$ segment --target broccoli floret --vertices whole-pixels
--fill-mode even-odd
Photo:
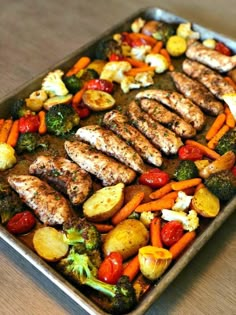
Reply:
[[[16,145],[16,149],[17,153],[29,152],[33,152],[36,148],[40,147],[44,147],[47,148],[48,144],[43,140],[41,138],[38,133],[34,133],[28,132],[30,133],[21,133],[19,137]]]
[[[185,180],[197,177],[199,176],[198,170],[194,162],[190,160],[182,160],[184,161],[180,161],[180,162],[176,169],[174,173],[174,177],[179,181]]]
[[[226,171],[221,171],[213,174],[208,177],[205,181],[205,184],[207,188],[221,200],[224,201],[230,200],[236,193],[236,178],[230,170],[224,170]]]
[[[103,296],[109,300],[109,311],[113,314],[123,314],[128,312],[135,306],[136,302],[136,298],[135,291],[127,276],[122,276],[119,280],[116,285],[112,285],[101,281],[96,278],[97,273],[97,269],[86,254],[79,254],[72,248],[69,253],[67,257],[62,259],[58,264],[58,267],[62,272],[66,276],[74,282],[80,285],[86,285],[103,294]]]
[[[176,32],[176,26],[172,24],[170,24],[163,22],[159,22],[158,26],[157,31],[152,34],[152,35],[155,39],[163,41],[165,43],[166,43],[170,36],[174,35]]]
[[[64,238],[65,242],[70,245],[78,246],[76,251],[80,253],[82,253],[81,252],[83,248],[83,245],[86,250],[90,251],[99,248],[101,244],[101,237],[95,226],[90,223],[84,218],[73,218],[65,223],[63,227],[64,233],[65,231]]]
[[[99,75],[97,71],[93,69],[84,69],[80,71],[79,72],[76,76],[80,79],[82,87],[85,83],[93,79],[98,79],[99,77]]]
[[[20,118],[21,117],[26,116],[32,114],[32,112],[26,105],[26,103],[24,99],[17,99],[11,106],[11,115],[14,120],[16,120]]]
[[[83,85],[81,80],[75,75],[71,75],[73,76],[67,76],[69,77],[65,76],[63,79],[63,83],[64,82],[66,87],[69,91],[70,93],[74,94],[81,89]]]
[[[46,124],[48,132],[59,136],[60,135],[64,135],[72,130],[73,128],[74,127],[79,125],[80,118],[79,116],[71,106],[67,104],[58,104],[50,108],[46,114]]]
[[[62,82],[62,77],[64,74],[64,72],[59,69],[53,71],[48,73],[46,77],[43,79],[42,86],[42,90],[46,91],[50,96],[64,96],[68,94],[68,91],[63,81]]]
[[[220,139],[215,149],[220,155],[222,155],[229,151],[233,151],[236,155],[236,130],[230,130]]]
[[[112,54],[121,55],[122,55],[122,49],[118,42],[111,38],[107,38],[99,42],[98,46],[96,48],[96,58],[98,59],[107,60]]]

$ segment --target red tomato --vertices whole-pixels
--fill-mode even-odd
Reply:
[[[37,132],[39,127],[39,117],[36,115],[27,115],[29,116],[21,117],[19,120],[19,129],[20,133],[35,132]]]
[[[122,261],[123,263],[122,255],[118,252],[111,252],[104,260],[101,264],[98,271],[98,279],[104,282],[111,284],[116,284],[122,274],[123,270],[123,268]]]
[[[146,185],[154,189],[159,188],[163,186],[168,183],[170,179],[169,175],[165,172],[157,168],[155,168],[145,172],[140,176],[139,181],[140,184]]]
[[[191,145],[184,145],[183,147],[182,145],[178,151],[178,155],[181,160],[190,160],[194,161],[202,159],[203,155],[202,151],[198,148]]]
[[[231,171],[232,171],[233,175],[236,176],[236,166],[234,166]]]
[[[36,220],[34,216],[30,211],[26,210],[26,211],[21,212],[14,215],[8,222],[6,227],[9,232],[13,234],[21,234],[29,232],[34,226],[36,224]]]
[[[174,244],[183,236],[184,232],[182,223],[178,221],[172,221],[165,223],[161,230],[161,238],[164,245],[168,247],[172,246]]]
[[[217,42],[215,49],[216,51],[220,52],[220,53],[225,55],[227,56],[231,56],[231,51],[226,45],[221,42]]]
[[[103,91],[108,93],[112,93],[113,89],[113,83],[110,81],[103,79],[92,79],[86,83],[86,88],[90,90],[98,90]]]
[[[121,37],[122,43],[125,43],[130,46],[132,45],[132,41],[130,37],[129,33],[125,32],[122,33],[122,39]]]
[[[144,39],[138,38],[139,39],[132,40],[131,45],[133,47],[137,47],[145,45],[147,45],[146,41]]]
[[[120,61],[124,59],[125,58],[121,55],[117,55],[119,54],[112,53],[109,57],[109,61]]]

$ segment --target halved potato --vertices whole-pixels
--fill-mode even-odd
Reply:
[[[199,214],[204,217],[212,218],[218,215],[218,214],[220,210],[220,203],[219,198],[212,193],[205,187],[198,189],[197,191],[194,195],[192,199],[191,205],[194,210]]]
[[[64,243],[63,236],[62,232],[61,232],[56,229],[52,227],[42,227],[37,230],[34,234],[33,239],[33,245],[35,250],[39,256],[46,260],[51,262],[55,262],[66,256],[67,253],[69,248],[68,244]]]
[[[122,207],[124,200],[124,189],[125,185],[122,183],[118,183],[117,185],[105,187],[98,190],[88,199],[87,199],[83,205],[83,212],[86,218],[91,221],[96,222],[101,222],[106,220],[110,218]]]
[[[82,97],[85,104],[90,108],[95,111],[102,111],[110,109],[115,105],[115,100],[111,95],[106,92],[97,90],[86,90],[83,95],[83,97]]]
[[[142,192],[144,193],[144,198],[142,201],[142,203],[146,203],[147,202],[152,201],[149,196],[152,193],[153,189],[146,185],[137,184],[133,184],[133,185],[126,186],[124,192],[124,203],[126,203],[130,201],[137,193]]]

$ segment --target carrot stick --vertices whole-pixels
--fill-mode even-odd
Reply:
[[[224,110],[226,117],[226,125],[230,127],[230,128],[234,128],[236,123],[233,115],[228,106],[225,106],[225,112]]]
[[[4,120],[5,119],[0,119],[0,131],[2,126],[3,126]]]
[[[144,67],[134,68],[130,70],[125,73],[128,76],[135,76],[139,73],[153,71],[155,70],[155,67],[147,66],[147,65]]]
[[[169,248],[169,250],[172,254],[172,258],[175,259],[178,257],[195,238],[196,236],[196,232],[194,231],[190,231],[192,232],[187,232],[173,245]]]
[[[19,120],[15,120],[13,123],[7,139],[7,144],[12,145],[10,146],[15,147],[17,143],[18,137],[19,139]]]
[[[41,134],[42,135],[46,133],[47,132],[46,119],[46,112],[42,110],[42,112],[41,110],[38,114],[39,118],[39,130],[38,128],[39,134]]]
[[[142,67],[146,67],[147,65],[145,62],[131,58],[125,57],[124,60],[128,62],[134,67],[138,67],[138,68]]]
[[[173,190],[175,190],[179,191],[187,188],[196,186],[201,183],[202,179],[200,178],[192,178],[190,179],[189,179],[173,183],[172,184],[171,186]]]
[[[135,210],[135,212],[139,212],[137,213],[148,211],[158,211],[164,209],[170,209],[172,208],[174,204],[174,200],[172,199],[159,199],[146,203],[144,203],[138,206]]]
[[[206,141],[207,139],[208,141],[213,138],[223,125],[224,124],[226,119],[226,115],[223,113],[222,113],[218,115],[209,129],[205,137],[206,137]]]
[[[189,144],[194,146],[198,148],[202,151],[204,155],[214,160],[219,158],[221,156],[218,153],[213,150],[212,150],[206,146],[201,144],[196,141],[188,139],[188,140],[185,141],[185,144]]]
[[[138,256],[137,254],[132,260],[130,260],[128,264],[124,267],[122,275],[125,275],[129,277],[130,281],[133,281],[134,279],[137,275],[139,273],[140,267]]]
[[[162,249],[163,245],[161,239],[161,222],[160,218],[155,217],[151,222],[150,227],[150,239],[151,245],[157,247],[161,247]]]
[[[129,38],[132,40],[143,39],[146,43],[147,44],[151,45],[149,46],[154,46],[156,44],[157,40],[154,38],[148,35],[140,33],[129,33]]]
[[[236,91],[236,84],[231,77],[227,76],[224,78],[226,82],[227,81]]]
[[[160,198],[163,199],[171,199],[176,200],[176,199],[178,196],[178,191],[172,191],[168,193],[162,197]]]
[[[162,197],[168,193],[172,191],[171,184],[172,183],[167,183],[167,184],[163,186],[157,190],[151,193],[149,196],[151,199],[158,199]]]
[[[153,47],[151,51],[151,53],[155,53],[156,54],[160,53],[160,51],[163,47],[163,42],[161,41],[157,41],[157,42]]]
[[[91,61],[91,59],[89,57],[85,56],[83,57],[81,57],[72,67],[66,74],[66,76],[70,76],[75,74],[79,72],[81,70],[87,67]]]
[[[13,122],[13,120],[11,119],[7,119],[9,120],[5,120],[0,131],[0,142],[6,143],[5,142],[7,141],[9,133],[11,129]]]
[[[144,192],[139,192],[133,196],[130,201],[123,206],[112,218],[111,220],[113,225],[116,225],[128,217],[139,205],[143,199],[144,197]]]
[[[106,233],[113,229],[114,227],[113,225],[107,224],[97,223],[93,223],[93,224],[97,229],[100,233]]]
[[[223,126],[217,133],[207,144],[207,146],[211,149],[215,149],[215,148],[219,141],[225,133],[227,133],[229,130],[230,129],[229,126],[225,125],[223,125]]]
[[[82,98],[83,95],[86,89],[86,87],[84,87],[80,90],[73,96],[72,101],[72,105],[75,110],[76,110],[77,107],[80,102],[81,102]]]
[[[170,71],[173,71],[174,70],[174,66],[173,66],[171,58],[168,52],[165,48],[163,48],[160,50],[160,54],[164,56],[167,60],[169,65],[169,67],[168,67]]]

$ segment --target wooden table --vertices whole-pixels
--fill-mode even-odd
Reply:
[[[148,1],[134,0],[124,1],[114,0],[110,1],[60,0],[0,0],[0,99],[20,85],[31,79],[84,44],[93,39],[108,28],[139,9],[149,6],[158,6],[158,1]],[[235,214],[233,214],[217,232],[205,246],[149,310],[148,315],[158,314],[163,315],[212,315],[231,315],[236,314],[235,275],[235,249],[236,243],[235,232]],[[0,240],[0,315],[48,315],[87,314],[82,309],[4,242]],[[236,38],[235,29],[236,5],[234,0],[216,1],[207,0],[203,2],[197,1],[170,0],[164,4],[159,3],[162,7],[186,18]]]

